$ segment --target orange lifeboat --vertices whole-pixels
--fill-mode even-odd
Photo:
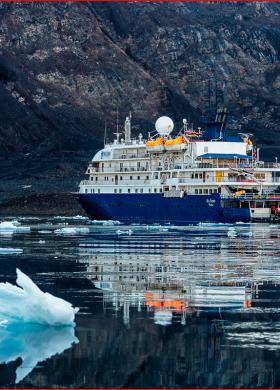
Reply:
[[[186,146],[186,142],[185,138],[181,135],[179,136],[178,136],[174,139],[168,139],[165,143],[165,149],[168,150],[172,150],[176,151],[177,150],[181,150],[185,148]]]
[[[164,149],[164,141],[163,137],[159,137],[154,140],[153,139],[149,140],[146,142],[146,146],[148,151],[158,152],[162,152]]]

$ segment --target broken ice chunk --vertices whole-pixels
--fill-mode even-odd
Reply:
[[[13,285],[9,283],[0,283],[0,311],[1,317],[12,318],[12,319],[26,322],[53,325],[74,325],[75,314],[77,313],[79,309],[74,307],[68,302],[62,299],[41,291],[35,283],[26,275],[17,268],[17,278],[16,282],[18,286]]]

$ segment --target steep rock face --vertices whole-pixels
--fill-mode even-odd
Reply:
[[[104,118],[107,120],[108,133],[113,134],[118,110],[121,123],[129,110],[133,113],[135,134],[139,128],[144,133],[152,128],[154,121],[159,114],[167,114],[173,117],[178,128],[183,116],[198,124],[201,116],[208,108],[208,89],[216,90],[217,102],[227,106],[231,112],[230,127],[237,130],[240,124],[243,129],[253,131],[257,141],[264,146],[264,157],[279,151],[277,141],[279,137],[280,67],[279,63],[280,49],[280,6],[276,4],[241,4],[135,3],[131,4],[87,3],[6,4],[1,3],[0,14],[0,147],[2,156],[19,162],[15,168],[15,163],[5,164],[4,178],[12,179],[14,171],[19,179],[34,178],[34,169],[30,169],[30,160],[36,168],[38,180],[50,176],[69,180],[69,188],[74,185],[69,173],[73,170],[77,178],[83,171],[85,162],[103,142]],[[17,160],[29,152],[28,161]],[[216,99],[212,90],[210,98],[213,103]],[[47,164],[48,158],[55,163]],[[63,155],[63,164],[59,159]]]

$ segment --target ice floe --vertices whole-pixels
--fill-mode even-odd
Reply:
[[[120,221],[112,220],[90,220],[88,223],[96,225],[109,226],[120,225],[121,223]]]
[[[23,249],[17,248],[0,248],[0,255],[7,254],[19,254],[23,253]]]
[[[232,237],[233,238],[237,236],[237,233],[234,227],[230,227],[227,233],[228,238],[229,237]]]
[[[54,355],[59,354],[68,349],[74,344],[76,344],[80,341],[75,336],[73,327],[56,327],[31,324],[7,323],[5,320],[5,326],[0,327],[0,363],[8,363],[19,358],[23,360],[16,370],[16,383],[19,383],[23,379],[36,367],[39,362],[42,362]]]
[[[54,230],[54,233],[57,234],[82,234],[89,233],[89,228],[83,227],[65,227],[63,228],[62,228]]]
[[[52,219],[57,220],[88,220],[88,217],[83,216],[79,215],[75,215],[77,216],[56,216]]]
[[[251,231],[247,232],[241,233],[242,236],[251,237],[253,236],[253,233]]]
[[[17,278],[16,282],[18,286],[13,285],[9,283],[0,283],[0,317],[10,318],[17,321],[22,321],[31,323],[35,323],[60,326],[58,325],[74,325],[75,314],[78,312],[78,308],[74,308],[70,303],[62,299],[41,291],[37,285],[26,275],[17,268]]]
[[[12,220],[14,221],[4,221],[0,222],[0,233],[6,233],[4,232],[13,233],[17,233],[21,232],[23,233],[30,232],[30,227],[26,226],[20,226],[20,223],[16,220]]]
[[[130,229],[128,230],[117,230],[116,233],[118,235],[132,235],[133,231]]]

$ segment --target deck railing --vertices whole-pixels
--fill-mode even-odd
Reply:
[[[222,195],[221,197],[224,199],[234,199],[251,200],[255,200],[259,199],[261,200],[265,199],[270,200],[280,200],[280,193],[270,194],[251,194],[245,193],[247,194],[239,195],[240,196],[236,195],[232,194],[233,195]]]

